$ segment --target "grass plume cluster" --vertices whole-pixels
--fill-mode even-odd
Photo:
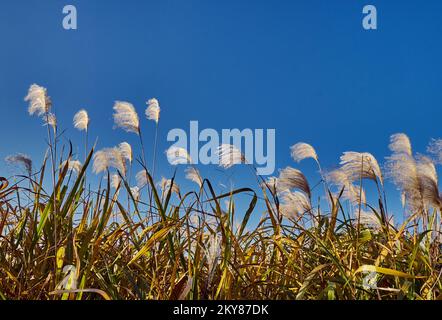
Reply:
[[[427,155],[413,155],[410,141],[405,134],[392,135],[390,147],[392,153],[382,167],[371,153],[363,152],[344,152],[339,167],[331,172],[321,168],[318,154],[310,144],[298,143],[290,148],[292,157],[296,162],[314,159],[323,188],[322,201],[314,200],[312,193],[314,187],[299,169],[288,167],[282,170],[278,177],[265,178],[257,175],[252,164],[248,164],[239,150],[227,144],[219,147],[220,166],[227,168],[239,164],[249,166],[257,181],[256,185],[218,194],[210,180],[199,173],[185,150],[167,150],[171,164],[187,164],[185,177],[194,183],[194,190],[182,191],[174,177],[155,179],[156,137],[153,149],[153,164],[147,165],[141,127],[148,122],[140,120],[133,104],[117,101],[114,106],[114,126],[139,136],[139,149],[133,149],[127,142],[99,150],[88,145],[89,116],[83,109],[74,116],[74,127],[85,133],[84,158],[80,160],[72,151],[72,145],[60,146],[56,117],[51,111],[52,103],[44,87],[32,85],[27,96],[30,114],[39,116],[47,126],[48,151],[42,164],[36,168],[28,156],[19,154],[6,158],[7,162],[23,167],[24,174],[0,179],[0,299],[389,299],[442,299],[441,216],[442,201],[438,186],[436,167],[442,160],[442,140],[432,140]],[[398,223],[386,207],[385,179],[393,181],[401,192],[405,214]],[[160,108],[157,98],[147,101],[146,117],[158,131]],[[364,187],[371,183],[378,192],[375,203],[368,203]],[[92,169],[101,182],[94,191],[90,186]],[[247,202],[245,213],[236,209],[237,201]],[[51,178],[50,188],[43,186],[47,175]],[[257,202],[262,203],[265,210],[259,212]],[[135,165],[142,169],[133,173]]]

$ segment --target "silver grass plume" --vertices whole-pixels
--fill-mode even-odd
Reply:
[[[196,183],[201,189],[203,182],[203,180],[199,172],[196,168],[192,167],[189,167],[185,170],[186,174],[186,178],[191,181]]]
[[[82,168],[82,166],[81,162],[77,160],[68,159],[64,161],[63,161],[61,165],[62,169],[63,168],[67,165],[68,166],[68,170],[70,170],[76,173],[80,172]]]
[[[303,173],[299,170],[295,169],[291,167],[287,167],[280,171],[279,177],[277,181],[277,188],[281,191],[293,189],[298,189],[305,193],[311,199],[311,194],[310,187],[306,178]]]
[[[369,153],[351,152],[344,152],[340,158],[341,170],[346,174],[348,178],[351,182],[359,180],[361,178],[369,179],[375,181],[379,180],[382,186],[383,184],[383,178],[381,170],[379,165],[377,161],[373,155]]]
[[[131,187],[130,190],[132,194],[135,201],[138,201],[140,196],[140,190],[138,186],[133,186],[135,187]]]
[[[115,112],[114,111],[113,118],[114,118],[115,126],[120,128],[128,132],[139,134],[139,119],[134,107],[131,103],[127,102],[120,101],[116,101],[113,108]]]
[[[218,147],[217,152],[219,159],[219,166],[220,166],[224,168],[229,168],[236,164],[239,164],[246,163],[246,161],[245,157],[238,148],[233,145],[229,144],[222,144]]]
[[[166,150],[166,154],[169,162],[171,165],[188,164],[192,163],[192,160],[186,149],[180,147],[172,146]]]
[[[145,170],[143,169],[137,173],[135,178],[136,178],[137,185],[140,189],[141,188],[148,184],[148,180],[147,175]]]
[[[290,218],[298,218],[309,212],[311,212],[312,208],[310,200],[306,195],[307,194],[297,191],[293,192],[289,191],[286,191],[281,194],[281,203],[280,208],[281,212],[285,217]]]
[[[131,145],[130,144],[126,142],[123,142],[118,145],[118,148],[120,152],[122,157],[130,163],[132,163],[133,158],[132,149]]]
[[[158,123],[160,116],[160,109],[159,102],[156,98],[152,98],[147,101],[147,104],[148,106],[145,111],[145,114],[148,120],[152,120]]]
[[[93,172],[97,174],[98,174],[107,170],[109,166],[109,159],[107,151],[107,149],[96,151],[93,158]]]
[[[267,178],[267,180],[261,182],[261,187],[265,189],[268,188],[273,195],[276,195],[278,190],[278,180],[276,177],[272,176],[271,176]]]
[[[394,153],[402,153],[406,154],[411,157],[412,155],[412,150],[411,143],[409,138],[406,134],[402,133],[399,133],[391,135],[390,140],[389,149]]]
[[[299,162],[305,159],[310,158],[314,159],[317,163],[318,162],[318,158],[317,154],[315,150],[311,145],[306,143],[301,142],[294,145],[290,148],[291,152],[291,155],[294,161]]]
[[[23,165],[29,177],[30,176],[32,175],[32,162],[31,158],[27,155],[20,153],[19,154],[7,156],[5,159],[6,162],[10,164],[17,165]]]
[[[111,180],[110,184],[112,188],[117,189],[120,184],[121,180],[120,176],[118,175],[120,174],[115,173],[111,175]]]
[[[438,164],[442,164],[442,139],[432,139],[432,140],[429,145],[427,150],[430,153],[434,156]]]
[[[205,255],[207,261],[208,269],[208,283],[210,284],[212,280],[214,273],[216,265],[218,264],[221,253],[222,242],[218,234],[211,234],[208,239],[208,240],[205,245],[204,249]]]
[[[438,184],[438,178],[436,168],[432,160],[428,157],[420,155],[422,156],[418,156],[417,163],[417,172],[420,185],[421,194],[424,201],[429,204],[438,209],[442,204],[442,200],[439,195]]]
[[[86,131],[88,130],[89,122],[89,117],[87,111],[83,109],[79,110],[74,116],[73,120],[73,124],[75,128],[81,131]]]
[[[329,181],[339,189],[339,193],[343,188],[344,190],[342,196],[342,198],[349,201],[353,204],[359,204],[357,203],[366,204],[366,197],[364,189],[357,185],[354,185],[345,172],[341,169],[337,169],[328,173],[327,176],[328,181]]]
[[[105,171],[109,168],[112,167],[120,171],[124,176],[126,173],[126,165],[123,157],[119,148],[115,147],[113,148],[105,148],[96,152],[94,156],[93,170],[97,175],[101,172]]]
[[[385,159],[387,159],[385,166],[386,168],[387,177],[389,177],[399,189],[403,195],[406,203],[414,213],[422,212],[424,208],[421,186],[416,162],[412,154],[411,144],[409,138],[403,133],[391,135],[391,142],[389,147],[393,154]]]
[[[407,205],[415,212],[420,212],[423,208],[423,199],[420,187],[420,183],[415,159],[404,153],[397,153],[387,157],[386,168],[387,176],[390,178],[403,194]]]
[[[178,194],[180,193],[180,191],[179,186],[175,183],[177,182],[173,182],[173,185],[171,179],[167,179],[163,177],[162,177],[161,181],[157,185],[161,188],[163,197],[164,196],[168,193],[170,188],[171,188],[171,192]]]
[[[43,87],[36,84],[32,84],[29,89],[27,96],[23,99],[27,102],[29,102],[28,111],[29,114],[32,115],[36,114],[37,116],[41,116],[49,112],[52,104],[50,98],[47,94],[47,90]]]
[[[369,228],[377,231],[381,231],[382,229],[382,221],[371,211],[367,211],[361,210],[359,214],[359,220],[362,225],[364,225]],[[394,221],[393,217],[390,217],[388,223],[389,225],[393,227],[394,225]]]
[[[52,127],[54,131],[56,130],[57,122],[57,120],[55,114],[48,112],[44,118],[43,116],[43,126],[48,126]]]

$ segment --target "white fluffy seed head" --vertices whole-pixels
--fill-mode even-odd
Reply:
[[[186,172],[186,178],[191,181],[195,182],[201,189],[203,181],[203,180],[201,177],[199,172],[196,168],[192,167],[188,167],[185,172]]]
[[[160,109],[159,102],[156,98],[152,98],[147,101],[147,107],[145,111],[145,114],[148,120],[152,120],[158,123],[160,116]]]
[[[111,175],[111,182],[110,184],[112,188],[117,189],[120,184],[121,180],[120,176],[116,173]]]
[[[68,166],[68,170],[70,170],[76,173],[80,172],[82,168],[82,166],[81,162],[77,160],[68,159],[64,161],[63,161],[61,165],[62,169],[63,168],[67,165]]]
[[[420,186],[419,176],[415,159],[407,153],[399,152],[401,153],[394,153],[389,157],[387,157],[386,168],[387,177],[391,179],[405,197],[405,201],[409,208],[414,212],[421,212],[423,209],[423,199]]]
[[[343,189],[342,198],[349,201],[353,204],[360,204],[358,203],[365,204],[366,202],[366,198],[364,189],[357,185],[354,185],[347,175],[345,171],[341,168],[332,171],[327,174],[327,181],[330,181],[330,183],[338,188],[338,192],[341,192]]]
[[[360,216],[359,217],[360,224],[364,225],[369,228],[379,231],[382,229],[382,223],[378,217],[371,211],[365,211],[361,209],[361,210],[356,213]],[[357,223],[357,219],[355,219],[355,223]]]
[[[88,130],[89,122],[89,117],[87,111],[83,109],[79,110],[74,116],[73,120],[73,124],[75,128],[81,131],[83,130],[86,131]]]
[[[229,168],[233,166],[234,165],[239,164],[246,163],[246,161],[245,157],[238,148],[233,145],[229,144],[222,144],[218,147],[217,152],[219,159],[219,166],[223,167],[224,168]]]
[[[417,162],[417,171],[421,194],[423,199],[427,204],[432,206],[437,209],[442,204],[442,200],[439,195],[438,184],[438,178],[436,169],[435,165],[432,160],[428,157],[424,156],[419,156]]]
[[[429,145],[427,150],[430,153],[434,156],[435,160],[438,164],[442,164],[442,139],[432,139],[432,140]]]
[[[29,114],[32,115],[36,114],[37,116],[41,116],[46,113],[49,112],[52,104],[50,98],[47,94],[47,90],[43,87],[36,84],[32,84],[29,89],[27,96],[23,99],[27,102],[29,102],[28,111]]]
[[[268,188],[271,193],[271,194],[276,195],[278,190],[278,179],[275,177],[273,176],[269,176],[266,181],[261,182],[261,186],[264,190]]]
[[[52,127],[55,132],[57,124],[57,119],[55,115],[55,114],[49,112],[44,116],[43,117],[43,124],[44,126],[48,126]]]
[[[278,177],[277,181],[277,185],[278,191],[282,192],[286,190],[294,189],[298,189],[305,193],[310,199],[311,193],[308,181],[304,175],[300,170],[289,167],[287,167],[280,171],[279,179]]]
[[[133,186],[135,187],[131,187],[130,190],[135,201],[138,201],[140,196],[140,190],[138,186]]]
[[[281,212],[285,217],[290,218],[297,218],[302,216],[312,210],[310,199],[305,195],[307,194],[297,191],[293,192],[289,191],[286,191],[281,194],[281,203],[280,208]]]
[[[126,165],[123,157],[119,148],[115,147],[113,148],[105,148],[96,152],[94,155],[93,170],[96,174],[105,171],[109,168],[112,167],[120,171],[124,176],[126,173]]]
[[[402,133],[399,133],[391,135],[390,139],[390,143],[389,147],[392,152],[395,153],[403,153],[409,155],[407,156],[412,156],[412,150],[411,143],[409,138],[406,134]]]
[[[378,179],[382,185],[383,183],[383,176],[379,165],[377,161],[373,155],[369,153],[351,152],[345,152],[340,158],[341,169],[347,176],[350,182],[356,181],[362,178],[370,179],[376,182]]]
[[[120,152],[123,158],[131,163],[133,158],[131,145],[130,144],[126,142],[123,142],[118,145],[118,147]]]
[[[176,182],[173,182],[173,185],[171,179],[167,179],[163,177],[162,178],[158,184],[162,191],[162,195],[164,196],[168,193],[170,188],[171,188],[171,192],[174,193],[178,194],[180,193],[180,189]]]
[[[206,243],[204,248],[205,256],[207,260],[209,274],[209,278],[211,278],[214,268],[217,264],[219,260],[221,253],[221,244],[222,246],[221,238],[217,235],[219,234],[211,234],[208,239]]]
[[[97,174],[98,174],[107,170],[109,166],[109,159],[107,151],[107,149],[96,151],[93,158],[93,172]]]
[[[139,132],[139,119],[134,107],[131,103],[127,102],[120,101],[116,101],[113,108],[115,112],[113,115],[115,126],[124,130],[130,132],[138,134]]]
[[[166,153],[168,161],[171,165],[188,164],[192,163],[192,160],[186,149],[180,147],[172,146],[170,148],[166,150]]]
[[[146,174],[146,172],[143,168],[143,170],[140,170],[136,175],[137,186],[140,188],[141,188],[148,184],[148,178]]]
[[[311,145],[306,143],[301,142],[294,145],[290,148],[291,152],[291,155],[294,160],[294,161],[299,162],[305,159],[310,158],[314,159],[317,163],[318,162],[318,158],[317,154],[315,150]]]
[[[355,213],[355,216],[359,215],[360,223],[365,226],[376,231],[381,231],[383,226],[381,220],[377,217],[373,211],[367,211],[361,210],[359,213],[359,211]],[[394,216],[392,215],[393,216],[387,218],[387,223],[392,227],[394,227]],[[354,218],[354,223],[357,224],[357,217]]]

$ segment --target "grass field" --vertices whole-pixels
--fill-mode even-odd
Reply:
[[[86,110],[79,112],[74,119],[75,128],[84,131],[84,155],[74,155],[72,145],[61,145],[55,115],[50,113],[51,103],[44,88],[33,85],[28,92],[29,113],[40,117],[48,125],[41,137],[49,142],[44,162],[37,167],[27,155],[19,154],[6,158],[7,162],[22,168],[24,174],[0,180],[0,299],[365,299],[442,299],[441,213],[442,203],[435,166],[441,161],[442,140],[435,140],[430,143],[428,155],[414,155],[408,137],[404,134],[392,135],[390,147],[392,153],[381,166],[370,153],[347,152],[342,155],[339,169],[331,171],[324,170],[313,147],[300,142],[291,148],[294,163],[312,157],[318,166],[324,198],[322,205],[311,197],[311,186],[301,171],[290,167],[281,170],[278,177],[266,178],[256,175],[257,184],[217,195],[210,177],[202,177],[196,168],[179,166],[176,170],[185,170],[195,187],[193,191],[182,193],[172,176],[156,184],[153,179],[155,167],[146,163],[138,115],[129,103],[115,102],[114,117],[116,126],[140,137],[136,159],[129,144],[121,144],[113,148],[97,150],[88,144],[87,134],[89,121]],[[394,182],[401,192],[406,215],[396,223],[386,208],[385,179]],[[146,113],[147,121],[158,124],[160,111],[158,100],[150,99]],[[230,168],[239,151],[232,147],[221,151],[222,165]],[[366,203],[365,184],[373,184],[377,192],[375,203]],[[101,183],[94,191],[89,188],[92,170]],[[239,213],[235,208],[235,201],[247,201],[248,210]],[[131,173],[133,163],[143,169],[135,174]],[[257,201],[263,201],[266,210],[258,211]],[[137,185],[130,185],[131,177],[136,177]],[[258,223],[249,223],[252,216]],[[155,146],[148,150],[156,153]]]

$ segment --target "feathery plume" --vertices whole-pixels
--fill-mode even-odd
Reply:
[[[297,191],[293,192],[289,191],[284,191],[281,196],[282,203],[280,206],[280,210],[283,215],[288,218],[296,218],[302,216],[306,213],[312,210],[310,199],[305,195],[307,194]]]
[[[369,153],[349,152],[344,152],[340,158],[342,167],[341,168],[351,182],[359,180],[361,178],[365,178],[370,179],[376,182],[377,178],[383,186],[383,178],[381,170],[379,165],[377,161],[373,155]]]
[[[442,204],[442,200],[440,199],[438,187],[438,178],[436,168],[433,162],[429,157],[423,156],[419,156],[417,163],[417,171],[420,187],[421,193],[424,201],[432,205],[437,208]]]
[[[381,231],[382,229],[382,221],[371,211],[367,211],[361,210],[359,214],[359,220],[362,225],[364,225],[369,228],[377,231]],[[390,226],[394,226],[394,221],[393,216],[388,219],[388,223]]]
[[[178,185],[177,185],[174,181],[172,185],[172,181],[171,179],[167,179],[163,177],[162,177],[161,181],[157,185],[161,188],[163,196],[167,194],[168,193],[170,188],[171,188],[171,192],[178,194],[180,193],[180,190]]]
[[[139,134],[139,119],[134,107],[131,103],[127,102],[120,101],[116,101],[113,108],[115,112],[113,115],[115,126],[121,128],[126,131],[134,133]]]
[[[11,155],[5,158],[5,161],[10,164],[17,165],[23,165],[28,175],[31,176],[32,174],[32,162],[31,158],[27,155],[20,153],[19,154],[13,155]]]
[[[309,185],[307,180],[303,173],[299,170],[295,169],[291,167],[287,167],[280,171],[279,177],[277,181],[279,191],[294,189],[298,189],[302,191],[311,199],[311,193]]]
[[[113,148],[105,148],[96,152],[94,156],[93,171],[97,174],[101,172],[106,171],[110,166],[120,171],[124,176],[126,173],[126,165],[120,150],[117,146]]]
[[[145,170],[143,169],[137,173],[135,179],[136,177],[137,185],[140,189],[141,188],[148,184],[148,178]]]
[[[74,172],[74,173],[78,173],[82,169],[82,165],[80,161],[76,160],[66,159],[68,160],[63,161],[61,165],[62,169],[63,168],[67,165],[66,164],[68,165],[68,169]]]
[[[227,169],[231,167],[236,164],[246,163],[246,161],[245,157],[238,148],[237,149],[234,145],[228,144],[222,144],[218,147],[217,152],[219,159],[219,166],[220,166]]]
[[[265,189],[268,188],[273,195],[276,195],[278,190],[278,180],[276,177],[272,176],[269,176],[266,181],[261,182],[261,187]]]
[[[220,237],[216,234],[211,234],[204,248],[205,256],[207,261],[208,269],[208,275],[209,273],[208,282],[210,283],[213,277],[215,267],[219,261],[219,259],[221,255],[221,251],[222,243]]]
[[[438,164],[442,164],[442,139],[432,139],[427,149],[429,153],[431,153],[435,158]]]
[[[327,174],[328,179],[333,185],[337,186],[340,192],[344,188],[343,195],[342,193],[342,198],[349,201],[354,204],[359,204],[357,203],[366,204],[366,197],[364,189],[359,186],[353,184],[351,180],[347,176],[346,172],[341,169],[337,169],[332,171]]]
[[[132,194],[135,201],[138,201],[140,196],[140,190],[138,186],[133,186],[135,187],[131,187],[130,190]]]
[[[387,175],[399,189],[404,196],[406,204],[408,205],[413,212],[420,212],[423,208],[423,199],[420,187],[420,182],[415,159],[407,153],[402,152],[398,153],[394,153],[389,157],[387,157],[386,170]]]
[[[203,181],[203,180],[201,177],[199,172],[196,168],[192,167],[189,167],[185,170],[186,174],[186,178],[191,181],[195,182],[201,189]]]
[[[294,145],[290,148],[291,150],[291,155],[294,160],[294,161],[299,162],[305,159],[310,158],[314,159],[317,163],[318,162],[318,158],[317,154],[315,150],[311,145],[306,143],[301,142]]]
[[[410,140],[408,136],[403,133],[399,133],[391,135],[390,140],[389,149],[394,153],[403,153],[409,155],[407,156],[412,156],[412,149]]]
[[[166,154],[169,162],[172,165],[187,164],[192,163],[192,160],[186,149],[180,147],[172,146],[170,148],[166,150]]]
[[[124,160],[123,156],[119,147],[109,148],[108,158],[109,156],[109,166],[114,168],[120,171],[125,177],[126,173],[126,164]]]
[[[109,166],[109,158],[107,153],[107,149],[96,151],[93,158],[93,172],[97,174],[98,174],[107,170]]]
[[[47,90],[43,87],[36,84],[32,84],[29,89],[27,96],[23,99],[27,102],[29,102],[28,113],[31,115],[37,114],[37,116],[41,116],[46,113],[49,112],[52,104],[50,98],[47,94]]]
[[[86,131],[88,130],[89,123],[89,119],[87,111],[83,109],[79,110],[74,116],[73,120],[73,124],[75,128],[81,131],[83,130]]]
[[[47,113],[45,117],[43,117],[43,120],[44,122],[43,126],[47,126],[48,125],[52,127],[54,131],[55,129],[56,131],[57,121],[55,114],[51,113]]]
[[[129,163],[131,163],[133,158],[131,145],[130,144],[126,142],[123,142],[118,145],[118,148],[120,152],[123,159],[129,161]]]
[[[148,120],[152,120],[158,123],[160,115],[160,109],[159,102],[156,98],[152,98],[147,101],[147,104],[148,106],[145,111],[145,114]]]
[[[121,180],[120,176],[116,173],[115,173],[111,175],[111,182],[110,184],[112,188],[117,189],[120,184]]]

